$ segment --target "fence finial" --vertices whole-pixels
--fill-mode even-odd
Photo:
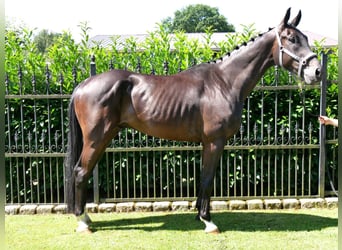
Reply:
[[[94,54],[91,55],[90,70],[90,76],[92,76],[96,75],[96,65],[95,61],[96,59]]]

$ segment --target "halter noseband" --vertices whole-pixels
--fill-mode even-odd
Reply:
[[[284,47],[282,46],[280,37],[277,29],[275,29],[275,31],[277,39],[279,46],[279,64],[282,68],[283,66],[283,53],[285,53],[291,57],[299,63],[298,74],[299,78],[301,76],[301,72],[304,65],[305,66],[307,63],[307,61],[317,56],[316,54],[312,52],[303,58],[300,57],[296,55]]]

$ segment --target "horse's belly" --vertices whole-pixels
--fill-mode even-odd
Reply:
[[[162,122],[150,120],[137,120],[128,124],[128,126],[151,136],[171,140],[184,141],[197,142],[201,142],[201,133],[199,127],[190,122],[185,122],[179,123],[174,121],[170,121]]]
[[[148,122],[141,130],[145,133],[152,136],[161,138],[169,140],[184,141],[197,142],[201,141],[201,133],[198,132],[198,128],[194,127],[190,125],[182,124],[183,125],[167,124],[163,124],[152,122]]]

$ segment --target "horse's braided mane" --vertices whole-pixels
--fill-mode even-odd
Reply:
[[[263,33],[259,33],[257,36],[253,37],[248,41],[247,42],[245,41],[240,45],[236,46],[233,51],[228,52],[222,56],[218,58],[207,62],[207,63],[212,64],[218,63],[235,54],[235,52],[239,51],[242,47],[245,47],[250,44],[255,42],[257,39],[261,37],[265,34],[274,29],[275,28],[269,28],[269,30],[268,31]]]

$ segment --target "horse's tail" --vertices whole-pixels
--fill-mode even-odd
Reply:
[[[69,120],[69,128],[68,137],[67,154],[65,160],[65,176],[66,193],[67,213],[74,213],[75,207],[75,180],[74,169],[79,160],[81,153],[83,145],[82,133],[80,125],[75,112],[73,95],[69,105],[69,110],[68,114]]]

